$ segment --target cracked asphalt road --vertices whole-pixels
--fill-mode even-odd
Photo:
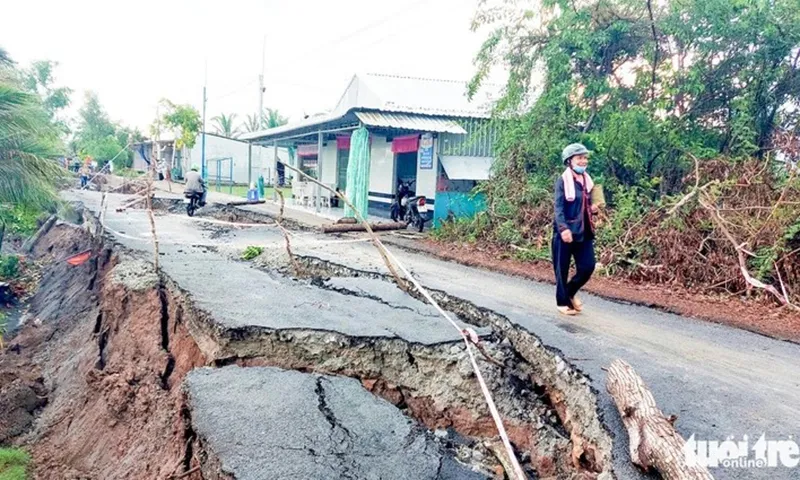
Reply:
[[[433,435],[404,416],[396,407],[366,391],[356,379],[303,373],[268,367],[242,367],[231,366],[218,369],[204,368],[191,371],[185,381],[192,412],[192,423],[196,433],[223,462],[226,473],[234,475],[237,480],[346,478],[355,479],[465,480],[486,478],[457,463],[440,445]]]
[[[261,226],[234,231],[223,222],[209,222],[200,218],[159,212],[156,218],[156,229],[159,240],[161,268],[184,289],[192,293],[197,306],[210,313],[223,328],[258,327],[273,330],[306,329],[337,332],[354,337],[397,337],[413,343],[428,345],[461,340],[460,335],[448,324],[431,315],[416,313],[419,301],[409,298],[396,304],[320,288],[255,268],[250,264],[229,257],[237,257],[246,246],[263,244],[267,241],[282,242],[283,238],[275,227]],[[106,227],[122,245],[135,250],[151,252],[150,225],[145,211],[132,209],[122,213],[114,211],[128,196],[109,195],[109,205],[105,218]],[[90,210],[99,211],[100,195],[96,192],[73,192]],[[397,299],[394,286],[377,282],[376,288]]]
[[[441,261],[395,248],[394,252],[424,284],[494,311],[540,337],[544,343],[561,351],[564,356],[591,378],[593,387],[598,391],[599,407],[614,439],[614,467],[619,478],[643,478],[642,474],[631,466],[627,451],[627,439],[613,403],[605,391],[605,368],[614,358],[623,358],[636,369],[653,392],[659,407],[667,414],[678,414],[676,428],[685,437],[695,434],[697,439],[722,440],[729,436],[757,438],[764,432],[770,440],[778,440],[800,435],[800,345],[779,341],[729,327],[586,295],[586,313],[576,318],[560,317],[554,312],[552,286]],[[228,311],[236,310],[235,299],[249,291],[264,291],[264,273],[208,253],[205,266],[188,267],[179,255],[186,245],[210,245],[221,251],[240,251],[248,245],[283,241],[276,229],[267,226],[233,230],[213,240],[208,233],[195,227],[203,220],[176,215],[159,217],[159,235],[165,255],[162,259],[165,270],[187,290],[204,292],[196,298],[209,303],[200,307]],[[292,237],[294,252],[359,269],[386,272],[374,247],[351,237],[339,238],[304,232]],[[412,328],[408,328],[408,313],[393,309],[392,322],[366,329],[373,335],[408,335],[408,339],[438,340],[457,337],[444,321],[437,328],[435,319],[421,316]],[[149,227],[142,211],[113,215],[110,207],[106,224],[132,239],[117,238],[140,250],[149,251]],[[800,469],[760,469],[718,468],[711,471],[717,479],[800,479]],[[230,314],[232,324],[252,321],[256,307],[271,308],[268,301],[255,299],[251,292],[238,315]],[[232,263],[243,277],[230,288],[208,280],[220,271],[222,261],[226,270]],[[95,212],[99,205],[99,195],[81,191],[80,198]],[[331,328],[352,328],[310,308],[308,315],[332,321]],[[234,290],[233,301],[209,300],[207,295],[223,297],[228,289]],[[181,272],[188,286],[172,272]],[[431,329],[420,333],[419,326]],[[370,310],[369,319],[377,318]]]

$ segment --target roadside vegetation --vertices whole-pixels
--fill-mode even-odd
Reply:
[[[0,480],[24,480],[28,478],[27,472],[30,461],[30,457],[24,450],[13,448],[0,448]]]
[[[497,157],[492,179],[477,187],[487,198],[487,210],[472,219],[447,222],[434,234],[439,240],[475,243],[529,261],[548,261],[552,231],[552,192],[554,179],[563,171],[559,153],[567,143],[582,142],[593,152],[589,169],[596,182],[603,185],[608,203],[598,235],[598,255],[606,273],[641,281],[735,294],[768,286],[767,296],[783,303],[800,301],[800,188],[798,123],[800,90],[800,12],[793,1],[690,0],[683,2],[654,2],[545,0],[542,10],[524,8],[514,2],[478,11],[474,26],[491,31],[477,56],[477,72],[469,87],[474,94],[493,67],[500,65],[510,72],[492,121],[498,132]]]

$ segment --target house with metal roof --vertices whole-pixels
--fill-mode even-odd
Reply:
[[[493,104],[489,88],[484,88],[472,99],[467,99],[467,82],[369,74],[355,75],[333,109],[326,113],[296,123],[243,135],[241,138],[257,145],[278,147],[292,147],[296,150],[295,167],[326,184],[347,192],[347,176],[351,133],[365,127],[369,132],[369,178],[367,183],[370,214],[387,215],[400,182],[410,182],[416,194],[426,196],[430,205],[434,205],[435,218],[464,214],[475,208],[475,204],[451,205],[456,195],[462,204],[476,182],[488,179],[493,159],[494,132],[489,121]],[[311,197],[317,212],[327,204],[321,196]]]

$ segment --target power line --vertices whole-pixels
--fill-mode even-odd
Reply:
[[[411,4],[399,9],[364,26],[358,29],[348,33],[330,42],[325,42],[325,48],[326,50],[330,48],[353,38],[377,26],[381,25],[397,18],[399,14],[404,13],[421,4],[428,0],[417,0]],[[312,48],[294,55],[294,58],[289,60],[286,62],[281,62],[281,66],[290,65],[306,55],[311,53],[318,52],[320,48]]]
[[[235,89],[230,91],[227,93],[207,99],[210,101],[213,101],[222,99],[240,92],[256,83],[258,79],[255,79],[250,81],[245,84],[240,86]]]

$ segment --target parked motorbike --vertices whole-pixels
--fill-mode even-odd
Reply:
[[[187,216],[192,217],[197,210],[201,207],[202,193],[192,192],[186,192],[184,202],[186,205]]]
[[[411,191],[411,186],[415,181],[405,182],[398,182],[396,197],[391,206],[390,215],[393,221],[397,222],[405,218],[408,204],[408,198],[414,195],[414,191]]]
[[[420,233],[423,231],[425,224],[430,218],[428,214],[428,208],[425,196],[418,196],[410,189],[413,182],[401,182],[398,187],[395,201],[391,207],[391,217],[394,222],[403,221],[417,229]]]

